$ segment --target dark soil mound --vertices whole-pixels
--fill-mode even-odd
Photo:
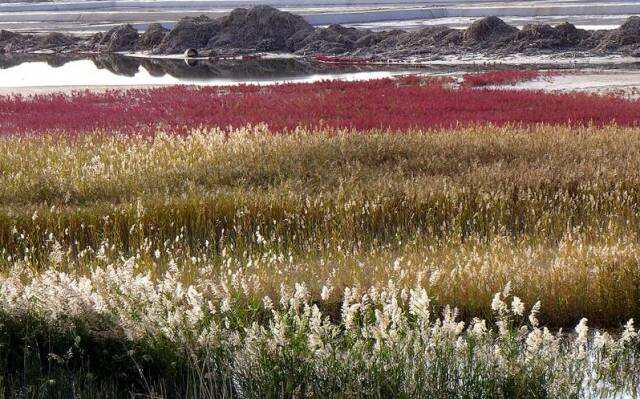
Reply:
[[[521,31],[517,33],[516,38],[518,40],[528,40],[532,41],[545,40],[554,40],[556,37],[556,30],[551,25],[545,24],[528,24],[523,27]]]
[[[88,44],[94,46],[94,47],[100,44],[105,34],[101,32],[97,32],[89,37],[87,41]]]
[[[99,40],[97,44],[100,46],[106,47],[111,39],[111,36],[112,38],[114,32],[120,27],[118,26],[119,27],[114,27],[109,30],[108,31],[103,33],[99,32],[95,34],[92,38],[98,39],[99,37]]]
[[[210,49],[239,49],[261,51],[290,51],[289,42],[293,36],[302,34],[306,35],[314,29],[301,17],[287,12],[283,12],[269,6],[257,6],[247,9],[242,8],[233,10],[230,15],[214,20],[204,16],[193,18],[183,18],[166,36],[158,46],[154,49],[154,53],[181,53],[190,48],[199,49],[205,48]]]
[[[513,38],[518,33],[518,29],[507,24],[498,17],[493,16],[491,17],[486,17],[474,22],[464,33],[463,39],[466,44],[473,45],[489,42],[496,44]]]
[[[451,52],[458,48],[462,41],[463,35],[461,31],[442,26],[425,28],[417,31],[408,32],[400,31],[390,35],[368,50],[371,55],[400,54],[403,56],[409,56],[422,54],[443,53]]]
[[[510,51],[525,51],[529,49],[538,50],[559,50],[573,48],[580,50],[591,46],[588,41],[590,34],[586,31],[577,29],[575,26],[569,23],[564,23],[555,27],[545,24],[528,24],[524,26],[522,30],[517,33],[515,39],[511,44],[506,45]]]
[[[2,30],[0,33],[0,52],[9,53],[17,52],[21,52],[36,48],[37,50],[37,38],[33,35],[23,34]]]
[[[405,31],[399,30],[391,30],[393,31],[371,32],[363,36],[355,42],[355,47],[359,49],[364,49],[373,47],[385,41],[401,35],[405,33]]]
[[[591,35],[589,31],[581,29],[577,29],[573,24],[566,22],[559,24],[555,29],[558,34],[560,39],[563,44],[570,45],[579,45],[588,41]]]
[[[325,54],[341,54],[352,51],[358,48],[356,44],[358,41],[371,34],[370,31],[344,27],[340,25],[330,25],[329,27],[316,29],[305,35],[297,35],[290,40],[290,45],[292,50],[300,54],[314,54],[318,53]]]
[[[38,45],[43,49],[60,48],[69,46],[75,44],[80,40],[76,37],[67,35],[60,33],[55,32],[53,33],[49,33],[39,38]]]
[[[636,16],[632,16],[622,25],[615,31],[613,36],[617,40],[617,44],[624,46],[624,45],[637,44],[640,42],[640,17]]]
[[[109,52],[127,51],[135,48],[139,38],[139,32],[129,24],[117,26],[106,32],[100,41],[100,49]]]
[[[0,43],[5,42],[18,36],[19,36],[19,34],[6,30],[0,30]]]
[[[169,30],[165,28],[159,23],[153,23],[148,26],[146,30],[140,37],[138,43],[138,48],[145,50],[150,50],[159,45],[163,41],[167,34]]]
[[[211,38],[220,31],[220,21],[212,19],[203,15],[198,17],[186,17],[180,20],[172,30],[168,32],[160,44],[152,52],[159,54],[174,54],[181,53],[190,48],[200,49],[205,47]]]
[[[621,47],[628,46],[637,47],[640,43],[640,17],[636,16],[632,16],[625,21],[619,28],[608,32],[602,38],[598,46],[598,50],[605,51],[615,50]]]
[[[220,31],[208,41],[207,48],[214,48],[254,49],[258,51],[289,51],[288,43],[289,39],[300,32],[311,32],[313,28],[303,17],[279,10],[269,6],[257,6],[249,9],[236,9],[229,15],[220,19]]]
[[[58,33],[45,35],[21,34],[0,29],[0,53],[27,53],[50,48],[53,52],[70,54],[91,50],[110,52],[148,50],[155,54],[181,54],[190,49],[203,56],[229,56],[264,51],[294,52],[303,55],[321,54],[366,57],[373,59],[399,59],[425,56],[434,59],[447,55],[474,53],[501,55],[520,53],[535,54],[565,53],[620,54],[640,55],[640,17],[631,17],[618,29],[607,31],[589,31],[578,29],[572,24],[564,23],[554,27],[547,24],[528,24],[521,30],[507,24],[498,17],[489,17],[476,20],[466,31],[437,26],[409,32],[400,30],[378,32],[335,25],[314,29],[303,17],[268,6],[235,9],[227,16],[215,19],[204,16],[183,18],[169,31],[159,24],[151,24],[141,36],[131,25],[122,25],[88,38],[81,38]],[[134,70],[130,64],[124,70]]]

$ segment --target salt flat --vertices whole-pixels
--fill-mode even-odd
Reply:
[[[261,1],[221,0],[123,0],[89,1],[72,0],[40,3],[0,3],[0,28],[23,31],[79,31],[90,32],[104,30],[116,24],[129,23],[142,30],[151,22],[161,22],[169,27],[182,17],[204,14],[214,17],[224,15],[234,8],[259,4],[268,4],[303,15],[311,24],[318,25],[337,23],[375,29],[392,29],[396,28],[415,29],[430,25],[449,25],[455,27],[465,27],[475,19],[483,16],[496,15],[515,25],[538,21],[554,23],[568,21],[582,27],[592,29],[607,29],[617,26],[631,14],[640,14],[640,1],[575,1],[571,0],[549,1],[466,1],[434,0],[426,2],[418,2],[411,0],[367,0],[363,2],[343,0],[283,0]]]

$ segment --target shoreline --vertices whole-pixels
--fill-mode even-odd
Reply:
[[[119,25],[107,31],[88,36],[56,32],[44,34],[25,34],[0,29],[0,54],[24,54],[46,52],[57,55],[77,56],[88,53],[111,54],[128,53],[140,57],[161,57],[175,58],[182,54],[189,58],[223,59],[253,57],[257,54],[286,54],[290,57],[326,56],[359,58],[371,62],[404,62],[408,60],[432,60],[479,55],[489,59],[502,58],[520,54],[527,56],[590,57],[624,56],[640,58],[640,17],[630,16],[618,28],[609,30],[585,30],[567,22],[556,25],[532,23],[519,28],[495,16],[476,19],[466,30],[442,26],[428,26],[418,30],[404,30],[398,29],[381,31],[337,25],[315,27],[302,16],[268,6],[257,6],[247,9],[239,8],[224,16],[214,19],[205,15],[185,17],[169,28],[160,23],[151,23],[143,33],[130,24]]]
[[[67,86],[63,85],[57,86],[34,86],[12,87],[0,87],[0,96],[5,96],[20,95],[27,96],[47,94],[71,94],[75,92],[80,92],[89,91],[93,93],[101,93],[112,90],[150,89],[172,86],[169,84],[135,84],[133,85],[75,85]]]
[[[199,67],[187,66],[180,72],[171,68],[181,60],[170,59],[163,61],[173,63],[166,67],[164,76],[145,76],[153,70],[151,65],[161,68],[162,60],[155,60],[161,64],[138,64],[135,69],[119,69],[117,63],[108,67],[108,75],[99,79],[95,77],[69,84],[59,83],[67,80],[69,74],[91,73],[87,67],[99,72],[100,64],[72,65],[50,69],[55,73],[50,80],[53,84],[42,84],[40,80],[31,83],[12,83],[11,78],[21,74],[44,73],[51,68],[42,61],[34,61],[42,67],[33,68],[33,60],[22,70],[18,64],[4,80],[0,80],[0,96],[63,94],[88,91],[94,93],[102,93],[112,90],[152,89],[172,86],[203,87],[222,87],[242,85],[270,86],[285,83],[311,83],[323,80],[354,81],[397,77],[405,75],[413,75],[427,77],[458,76],[489,71],[511,70],[516,71],[555,71],[559,73],[543,82],[495,87],[501,89],[518,89],[554,91],[584,91],[604,94],[628,91],[636,96],[640,83],[636,84],[640,66],[631,60],[624,62],[619,59],[585,59],[583,63],[524,63],[513,62],[474,64],[458,63],[454,68],[453,63],[397,64],[374,64],[362,66],[318,62],[315,67],[302,63],[297,75],[237,75],[238,71],[248,68],[258,74],[260,62],[249,64],[242,62],[234,64],[214,64],[208,67],[228,67],[224,75],[212,75],[208,78],[190,78],[183,74],[194,68],[205,68],[206,63]],[[574,78],[580,75],[580,83],[576,84],[566,81],[568,76]],[[266,61],[262,74],[276,65]],[[623,79],[622,83],[616,83],[616,79]]]

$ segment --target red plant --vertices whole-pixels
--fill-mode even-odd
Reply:
[[[493,71],[476,74],[468,74],[464,75],[463,85],[470,87],[478,87],[494,85],[508,85],[533,80],[542,76],[541,72],[534,70],[504,70],[500,71]]]
[[[0,134],[37,134],[50,132],[73,135],[99,130],[115,133],[136,134],[152,134],[160,129],[172,133],[184,133],[195,127],[240,127],[249,124],[266,123],[275,131],[287,131],[299,126],[340,128],[393,130],[443,128],[482,123],[499,125],[510,124],[560,123],[573,125],[596,124],[637,125],[640,120],[640,102],[611,96],[603,96],[580,93],[549,93],[520,90],[479,90],[465,87],[451,89],[439,82],[414,79],[383,79],[357,82],[328,81],[309,84],[288,84],[269,86],[204,87],[200,88],[181,86],[100,93],[80,92],[71,95],[53,94],[30,97],[14,96],[0,96]]]

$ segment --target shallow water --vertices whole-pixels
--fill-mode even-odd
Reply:
[[[187,60],[175,58],[148,58],[117,55],[97,55],[89,57],[71,57],[42,54],[0,56],[0,94],[29,94],[69,89],[154,86],[183,84],[200,85],[269,84],[289,82],[313,82],[323,80],[365,80],[411,74],[434,76],[460,76],[465,73],[496,69],[526,68],[531,69],[561,69],[571,71],[544,80],[529,82],[509,87],[527,89],[592,91],[596,92],[630,90],[635,93],[640,89],[640,65],[635,59],[585,58],[578,60],[557,59],[552,57],[511,57],[502,59],[498,64],[494,60],[477,57],[448,57],[416,65],[341,65],[321,63],[308,59],[286,57],[255,60]]]
[[[371,66],[344,66],[323,64],[309,60],[291,59],[275,59],[248,61],[224,61],[140,58],[112,55],[75,59],[68,59],[47,55],[25,55],[0,58],[0,88],[58,87],[65,86],[83,87],[88,86],[134,86],[188,84],[209,85],[227,85],[247,83],[266,84],[289,82],[311,82],[323,80],[363,80],[389,77],[416,72],[420,69],[406,66],[381,67]]]
[[[573,91],[607,94],[613,94],[620,95],[631,98],[640,98],[640,70],[623,70],[580,70],[547,77],[528,82],[519,83],[509,87],[515,89],[554,91],[566,92]]]

